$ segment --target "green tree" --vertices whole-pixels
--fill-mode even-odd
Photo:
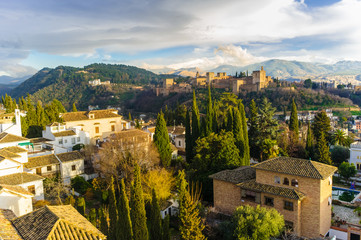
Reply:
[[[258,119],[259,115],[258,110],[258,108],[254,100],[252,98],[250,106],[249,126],[249,136],[250,152],[250,156],[253,157],[257,157],[259,156],[258,152],[259,150],[256,143],[257,139],[257,135],[255,135],[259,132]]]
[[[72,112],[77,112],[77,109],[75,103],[73,103],[72,110]]]
[[[312,80],[310,79],[306,79],[304,82],[304,87],[307,88],[311,88],[312,86]]]
[[[132,121],[132,117],[130,111],[129,113],[128,120],[131,121]]]
[[[143,196],[143,194],[141,182],[140,169],[138,164],[135,164],[134,171],[134,181],[132,185],[131,192],[131,216],[133,232],[133,239],[136,240],[148,240],[148,232],[147,225],[146,221],[147,221]]]
[[[296,138],[296,142],[298,140],[299,132],[299,125],[298,118],[297,107],[293,98],[292,103],[291,112],[289,124],[289,128],[294,134]]]
[[[244,165],[250,165],[250,151],[248,134],[248,130],[246,116],[243,103],[240,100],[238,107],[238,109],[241,115],[242,126],[243,128],[243,132],[244,138],[243,136],[244,142]]]
[[[325,138],[323,132],[321,132],[321,135],[317,142],[317,157],[318,161],[323,163],[331,165],[332,163],[332,159],[331,161],[329,147]]]
[[[186,113],[186,120],[185,125],[186,129],[185,134],[186,147],[185,145],[186,155],[186,160],[189,164],[190,163],[193,156],[193,150],[191,126],[189,111],[188,109]]]
[[[157,195],[155,190],[153,187],[152,192],[151,210],[150,213],[150,239],[153,240],[161,240],[162,238],[162,219],[161,219],[159,203]]]
[[[131,239],[132,239],[133,235],[131,219],[130,214],[129,203],[127,195],[125,189],[124,179],[121,179],[120,184],[120,197],[118,205],[118,223],[117,228],[118,232],[117,233],[118,239],[124,240]]]
[[[242,166],[246,165],[245,160],[245,145],[243,129],[243,125],[241,115],[238,109],[234,107],[233,112],[233,133],[235,141],[235,145],[237,146],[241,160],[241,164]]]
[[[76,202],[78,212],[82,214],[84,217],[85,215],[85,210],[86,206],[85,201],[83,197],[79,197],[77,200],[77,204]]]
[[[196,142],[200,136],[200,116],[196,99],[195,91],[193,91],[193,97],[192,114],[192,145],[194,146]]]
[[[206,127],[205,136],[208,136],[213,130],[213,122],[212,124],[213,118],[213,109],[212,102],[211,91],[210,84],[208,84],[208,90],[207,107],[206,123]]]
[[[117,238],[117,227],[118,215],[116,197],[115,198],[114,180],[112,176],[108,191],[109,193],[109,210],[108,208],[109,214],[109,232],[108,239],[112,240],[116,240]]]
[[[278,237],[281,233],[284,227],[284,218],[276,209],[272,208],[268,209],[260,206],[254,207],[247,205],[241,206],[236,209],[233,215],[233,220],[235,224],[234,237],[239,240],[264,240],[269,239],[273,237]]]
[[[331,158],[333,163],[336,167],[340,167],[339,166],[342,162],[346,162],[350,157],[350,150],[348,147],[340,146],[334,146],[332,150],[331,151]]]
[[[100,221],[100,230],[104,235],[108,236],[108,226],[107,215],[107,211],[103,208],[105,207],[102,207],[98,209],[98,214]]]
[[[158,114],[154,138],[154,142],[157,147],[163,166],[167,167],[170,166],[171,158],[171,150],[168,132],[166,125],[166,123],[162,111]]]
[[[89,214],[89,220],[96,228],[97,224],[97,217],[96,210],[95,208],[91,208]]]
[[[332,142],[334,145],[338,145],[345,146],[347,145],[347,138],[345,134],[345,132],[340,129],[335,129],[337,130],[333,133],[332,138]]]
[[[162,223],[163,231],[163,235],[162,240],[170,240],[171,236],[170,234],[169,223],[169,217],[170,219],[169,215],[166,215]]]
[[[314,154],[314,146],[312,130],[310,126],[310,123],[308,122],[307,136],[306,141],[306,148],[305,146],[307,156],[308,158],[312,158]]]
[[[348,183],[350,179],[351,178],[355,176],[357,172],[355,165],[352,162],[351,164],[347,162],[342,162],[344,163],[341,163],[338,169],[338,172],[343,179]]]
[[[312,131],[317,141],[321,136],[321,134],[322,132],[327,139],[328,132],[329,132],[331,128],[330,124],[330,120],[325,111],[321,111],[315,115],[315,118],[312,124]]]

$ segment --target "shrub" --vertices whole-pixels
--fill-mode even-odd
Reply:
[[[73,187],[75,191],[81,194],[85,194],[87,190],[87,189],[91,187],[91,183],[90,185],[84,178],[80,176],[76,176],[75,178],[71,179],[71,183],[72,189]]]
[[[339,200],[345,201],[347,202],[351,202],[354,198],[354,193],[352,192],[346,191],[344,192],[340,195]]]

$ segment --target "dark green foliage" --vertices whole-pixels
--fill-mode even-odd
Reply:
[[[194,146],[196,142],[200,136],[200,116],[196,99],[195,92],[194,90],[193,93],[193,97],[192,114],[192,145]]]
[[[73,103],[72,110],[72,112],[77,112],[77,109],[75,103]]]
[[[71,179],[71,187],[77,192],[83,195],[84,194],[86,193],[87,189],[91,187],[91,184],[86,181],[82,176],[77,176]]]
[[[189,164],[190,163],[193,156],[193,146],[192,141],[191,124],[190,119],[189,110],[187,110],[186,115],[186,119],[185,126],[186,130],[185,134],[186,148],[186,160]]]
[[[85,201],[83,197],[79,197],[77,200],[76,204],[78,212],[84,216],[85,216],[85,211],[86,205]]]
[[[171,238],[169,224],[169,219],[170,219],[169,215],[166,215],[162,223],[162,226],[163,230],[162,228],[163,233],[162,240],[170,240]]]
[[[347,163],[349,162],[344,162],[342,163],[341,163],[338,169],[338,172],[341,177],[342,178],[347,182],[349,182],[350,178],[354,177],[356,175],[357,171],[355,166],[352,162],[352,164]]]
[[[212,102],[211,91],[210,84],[208,84],[208,95],[207,104],[206,121],[205,136],[208,136],[212,131],[213,133],[213,109]]]
[[[355,198],[354,193],[349,191],[345,191],[339,196],[339,200],[343,201],[350,202]]]
[[[315,118],[312,124],[312,131],[317,141],[321,136],[322,132],[327,139],[328,136],[328,132],[329,132],[331,128],[330,124],[330,120],[325,111],[321,111],[315,115]]]
[[[243,129],[243,125],[240,112],[239,111],[237,108],[234,108],[233,111],[233,133],[235,141],[235,145],[237,146],[241,160],[241,165],[244,166],[246,165],[245,160],[245,153],[244,151],[245,147],[245,143]]]
[[[162,239],[162,221],[160,213],[160,209],[159,202],[158,198],[154,189],[152,189],[152,197],[150,215],[150,239],[153,240],[157,240]]]
[[[118,235],[118,239],[123,240],[132,239],[133,233],[131,220],[130,215],[129,202],[126,193],[125,188],[124,179],[121,179],[120,188],[120,198],[118,204],[118,226],[117,228],[118,232],[117,237]]]
[[[306,153],[308,158],[312,158],[314,154],[314,146],[312,130],[310,126],[310,123],[308,122],[307,136],[306,143]]]
[[[249,121],[249,134],[250,154],[251,157],[255,157],[259,155],[258,153],[259,149],[257,149],[256,140],[256,135],[259,130],[258,129],[258,108],[254,100],[252,99],[250,106]]]
[[[323,132],[321,132],[321,136],[319,138],[317,142],[317,160],[320,162],[331,165],[332,163],[332,159],[331,161],[329,147],[325,138]]]
[[[154,142],[157,147],[160,157],[163,166],[167,167],[170,166],[171,158],[171,150],[168,132],[166,125],[166,123],[162,111],[158,114],[154,138]]]
[[[98,209],[98,214],[100,221],[100,231],[107,236],[108,236],[108,224],[106,210],[102,207]]]
[[[70,205],[74,207],[76,202],[76,201],[72,195],[70,195],[65,199],[64,204],[66,205]]]
[[[311,79],[306,79],[304,82],[304,87],[307,88],[311,88],[312,87],[312,83]]]
[[[133,231],[133,239],[136,240],[148,240],[147,218],[146,217],[145,207],[142,188],[141,182],[140,169],[138,165],[139,164],[136,164],[134,170],[134,183],[132,184],[131,193],[131,216]]]
[[[233,122],[234,124],[233,117],[234,117],[233,114],[232,108],[229,108],[227,114],[227,118],[226,125],[225,127],[226,131],[232,132],[233,130]]]
[[[96,228],[97,224],[97,217],[96,210],[95,208],[91,208],[89,214],[89,220]]]
[[[246,116],[243,103],[241,102],[239,102],[238,109],[241,115],[242,126],[243,128],[243,132],[244,138],[243,136],[244,142],[244,165],[250,165],[250,151],[248,134],[248,130]]]
[[[346,160],[350,158],[350,150],[348,147],[338,146],[334,146],[332,150],[331,151],[331,157],[333,164],[337,167],[339,167],[341,163],[346,162],[348,161]]]
[[[132,121],[132,117],[130,111],[129,113],[128,120],[131,121]]]
[[[74,151],[78,150],[76,151],[78,151],[84,148],[86,146],[83,144],[77,144],[73,146],[72,149]]]
[[[291,112],[289,124],[289,130],[293,132],[296,138],[297,139],[298,139],[299,129],[298,116],[297,111],[297,107],[295,103],[294,98],[292,101]]]
[[[116,240],[117,238],[117,225],[118,217],[117,204],[115,195],[114,180],[112,176],[108,191],[109,193],[109,210],[108,208],[109,216],[109,230],[108,239],[111,240]]]

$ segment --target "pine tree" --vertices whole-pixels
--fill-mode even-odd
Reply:
[[[196,99],[195,92],[194,90],[193,93],[193,97],[192,114],[192,144],[194,147],[197,140],[200,136],[200,116]]]
[[[153,187],[152,192],[151,212],[150,215],[150,238],[151,240],[155,240],[162,239],[162,226],[159,203],[157,195],[155,190]]]
[[[154,137],[154,142],[157,147],[163,166],[167,167],[170,166],[171,160],[171,149],[168,132],[166,125],[166,124],[162,110],[158,115],[157,119],[155,132]]]
[[[244,166],[246,165],[245,160],[244,161],[245,157],[244,151],[245,147],[243,128],[243,126],[241,116],[238,109],[234,107],[233,112],[233,133],[236,145],[239,150],[239,154],[241,159],[241,165]]]
[[[208,91],[207,108],[206,122],[205,135],[203,136],[208,136],[212,131],[213,133],[213,122],[212,124],[213,118],[213,108],[212,104],[211,91],[210,84],[208,84]]]
[[[312,158],[313,156],[314,149],[313,136],[312,132],[309,121],[308,124],[307,134],[306,145],[306,149],[305,147],[307,155],[308,158]]]
[[[186,160],[189,164],[191,162],[193,154],[193,148],[192,139],[191,126],[189,110],[187,108],[186,116],[186,120],[185,124],[186,130],[185,135],[186,147],[185,145],[186,151]]]
[[[289,130],[293,132],[295,136],[296,140],[298,140],[299,132],[299,124],[298,120],[297,107],[293,98],[292,102],[292,106],[289,125]]]
[[[170,237],[169,221],[169,217],[170,219],[169,215],[166,215],[162,223],[163,229],[163,236],[162,240],[170,240],[171,236]]]
[[[121,179],[120,186],[120,197],[118,205],[118,226],[117,228],[118,232],[117,237],[118,235],[118,239],[123,240],[132,239],[133,235],[132,226],[130,215],[129,202],[126,193],[125,188],[124,179]]]
[[[321,132],[321,135],[317,142],[317,153],[318,161],[323,163],[331,165],[332,163],[332,159],[331,161],[329,147],[326,140],[323,132]]]
[[[98,213],[100,220],[100,227],[99,225],[100,230],[104,235],[108,236],[108,224],[106,210],[102,207],[100,208],[99,209]]]
[[[133,231],[133,239],[136,240],[148,240],[147,218],[146,217],[145,206],[143,197],[143,193],[141,183],[140,169],[138,165],[139,164],[135,164],[134,173],[134,182],[132,186],[131,193],[131,216]]]
[[[73,103],[72,110],[72,112],[77,112],[77,109],[75,103]]]
[[[114,180],[112,176],[111,180],[108,192],[109,192],[109,210],[108,208],[109,216],[109,232],[108,239],[112,240],[116,240],[117,238],[117,227],[118,215],[116,197],[115,198]]]
[[[246,116],[244,106],[242,102],[240,100],[238,107],[239,111],[241,115],[242,124],[243,128],[243,132],[244,136],[243,135],[244,143],[244,163],[246,166],[250,165],[250,151],[248,134],[248,130]]]

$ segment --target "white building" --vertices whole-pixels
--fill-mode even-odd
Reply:
[[[80,144],[86,145],[90,143],[90,138],[89,133],[81,130],[81,127],[73,127],[66,129],[65,124],[59,123],[54,123],[47,125],[45,130],[43,130],[42,134],[43,138],[49,139],[48,143],[52,144],[54,149],[55,153],[61,153],[68,152],[73,150],[73,146]]]
[[[19,186],[4,185],[0,185],[0,209],[7,209],[12,210],[17,217],[21,216],[28,213],[32,212],[33,209],[32,204],[32,200],[33,194]]]
[[[355,142],[350,145],[350,157],[349,162],[350,164],[353,163],[359,172],[360,170],[361,172],[361,142]]]
[[[179,148],[184,149],[186,148],[185,135],[183,134],[181,135],[179,135],[175,137],[174,142],[176,147]]]
[[[179,205],[177,200],[171,199],[161,204],[161,218],[164,219],[167,215],[174,216],[178,215],[179,211]]]
[[[0,114],[0,131],[1,133],[4,132],[19,136],[22,136],[21,124],[21,120],[20,119],[21,114],[19,109],[15,109],[15,113],[8,113]],[[15,117],[15,122],[14,120]]]
[[[0,149],[7,147],[16,146],[26,146],[31,145],[29,139],[19,136],[5,132],[1,132],[3,133],[0,133]]]

